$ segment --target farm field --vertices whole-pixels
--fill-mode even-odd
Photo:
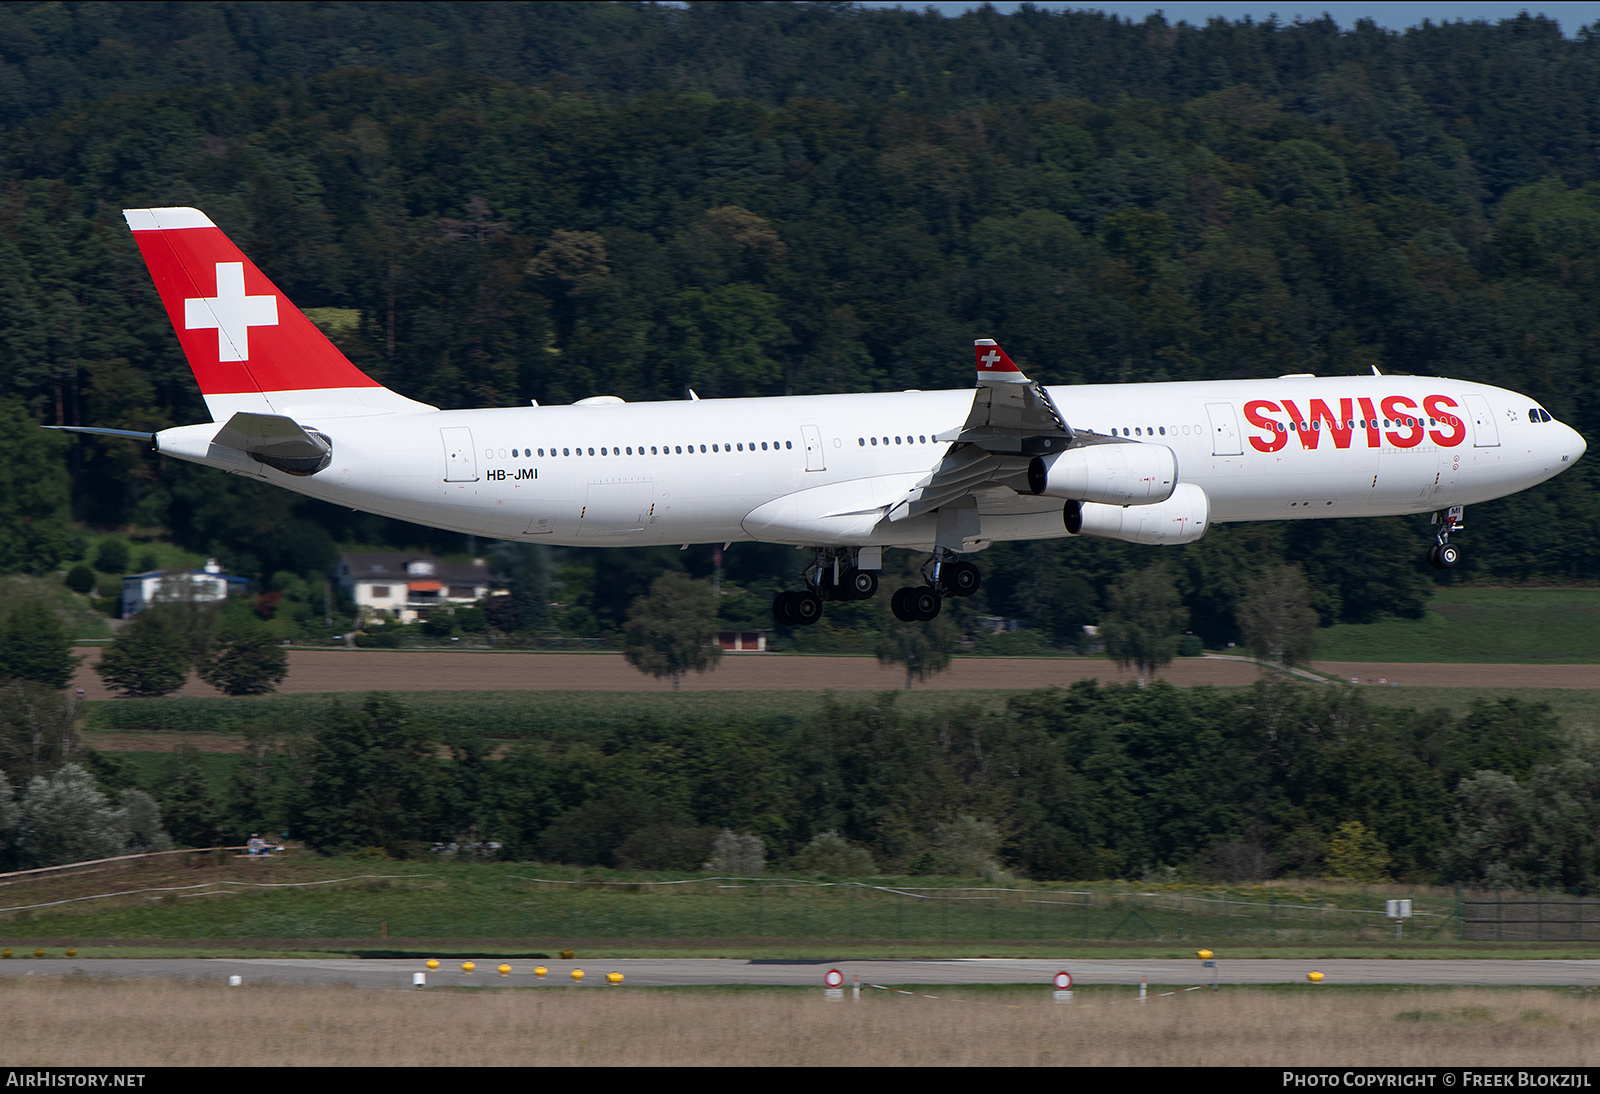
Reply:
[[[828,1003],[817,989],[669,989],[553,986],[524,990],[378,992],[360,989],[31,978],[6,983],[10,1018],[0,1063],[8,1066],[337,1065],[441,1066],[748,1065],[771,1066],[1043,1066],[1202,1065],[1575,1067],[1600,1064],[1600,998],[1589,992],[1555,989],[1233,988],[1158,997],[1140,1007],[1128,988],[1078,991],[1073,1006],[1054,1005],[1040,989],[970,989],[914,995],[868,990],[859,1003]]]
[[[1337,625],[1319,630],[1316,653],[1319,660],[1359,662],[1518,663],[1580,664],[1600,662],[1600,589],[1444,588],[1437,589],[1422,620],[1392,619],[1369,625]]]
[[[279,690],[286,694],[381,690],[403,692],[420,691],[581,690],[672,694],[671,681],[647,676],[628,664],[620,653],[545,653],[490,651],[291,649],[289,674]],[[765,654],[726,655],[716,669],[705,674],[685,673],[680,693],[724,691],[863,691],[904,690],[905,670],[897,666],[883,667],[874,657]],[[1136,675],[1103,658],[1055,657],[1023,658],[957,657],[948,670],[915,686],[914,691],[953,691],[1066,686],[1078,680],[1096,678],[1108,683],[1132,681]],[[1245,685],[1254,680],[1260,671],[1251,662],[1188,657],[1172,663],[1162,676],[1177,685]],[[78,650],[86,657],[77,670],[73,687],[82,687],[88,700],[113,697],[92,668],[102,654],[98,646]],[[219,697],[218,692],[193,677],[179,694],[184,697]]]
[[[279,692],[288,695],[371,691],[420,692],[575,691],[649,694],[653,710],[667,694],[676,702],[688,694],[730,691],[760,692],[905,691],[903,669],[882,667],[875,658],[850,656],[748,655],[725,657],[719,668],[706,674],[686,674],[682,691],[673,694],[670,683],[639,673],[618,654],[587,654],[291,649],[290,672]],[[1320,651],[1313,668],[1340,678],[1356,676],[1402,680],[1411,686],[1549,688],[1600,688],[1600,664],[1428,663],[1415,656],[1402,660],[1347,662]],[[1102,658],[972,658],[955,658],[948,670],[912,688],[911,692],[1025,690],[1095,679],[1105,684],[1133,682],[1135,675]],[[1178,658],[1160,672],[1160,678],[1176,686],[1249,686],[1261,676],[1259,665],[1230,657]],[[74,682],[91,701],[114,698],[92,670],[102,651],[86,648]],[[215,690],[191,677],[179,698],[223,698]]]

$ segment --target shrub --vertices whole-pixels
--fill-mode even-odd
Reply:
[[[876,867],[871,855],[867,850],[851,844],[831,829],[818,835],[795,857],[793,865],[802,871],[821,876],[861,877],[875,873]]]

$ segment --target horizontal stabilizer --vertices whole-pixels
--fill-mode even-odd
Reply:
[[[265,465],[295,476],[311,476],[331,464],[332,441],[324,434],[307,430],[289,417],[237,411],[213,438],[212,443],[236,449]]]
[[[150,441],[154,447],[155,439],[155,432],[146,430],[128,430],[103,427],[71,426],[44,426],[41,428],[81,433],[134,438]]]

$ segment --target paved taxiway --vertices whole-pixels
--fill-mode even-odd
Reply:
[[[0,976],[71,976],[181,979],[216,982],[238,974],[247,983],[342,984],[381,989],[410,988],[413,973],[426,972],[428,987],[570,985],[570,971],[580,967],[586,974],[584,985],[603,987],[606,973],[621,972],[628,986],[752,985],[820,986],[828,968],[840,968],[848,985],[856,975],[864,984],[921,985],[1048,984],[1058,970],[1070,971],[1077,985],[1136,985],[1145,977],[1153,984],[1183,986],[1211,983],[1211,971],[1193,960],[1040,960],[1032,959],[844,960],[833,962],[752,961],[732,959],[507,960],[513,971],[506,977],[495,972],[502,959],[490,954],[475,958],[476,971],[468,975],[461,970],[462,958],[442,959],[438,970],[427,970],[422,959],[104,959],[31,958],[0,961]],[[1600,986],[1600,960],[1395,960],[1373,959],[1239,960],[1218,962],[1217,982],[1234,985],[1304,982],[1309,971],[1322,971],[1326,984],[1452,985],[1459,986]],[[549,969],[542,981],[533,971],[541,963]]]

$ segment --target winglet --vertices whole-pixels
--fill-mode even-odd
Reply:
[[[993,339],[976,339],[975,347],[977,384],[981,386],[990,386],[998,384],[1023,384],[1031,382]]]

